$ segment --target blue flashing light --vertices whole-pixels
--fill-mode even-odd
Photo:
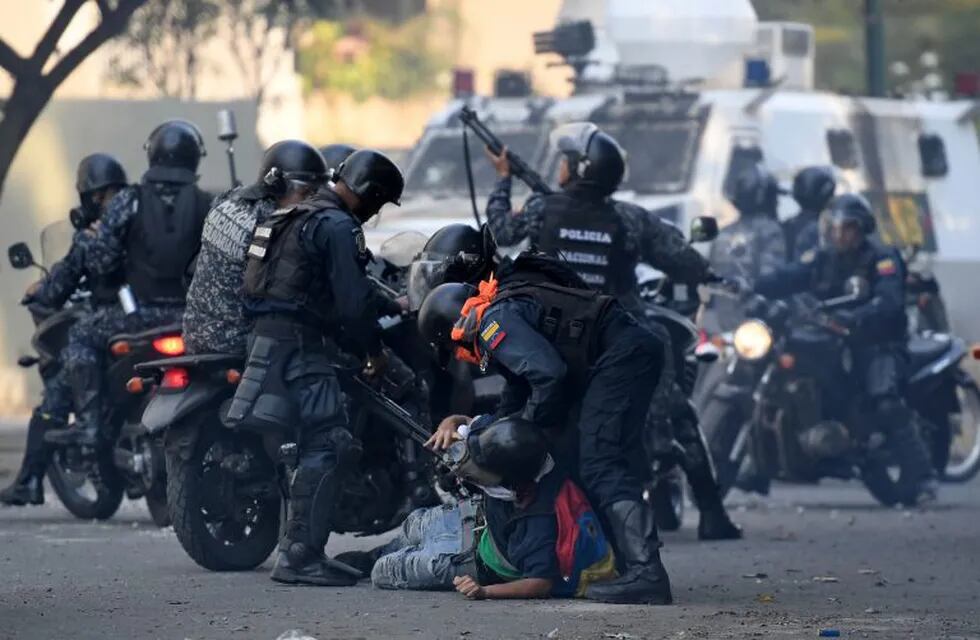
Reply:
[[[745,66],[745,78],[744,85],[747,87],[764,87],[769,86],[771,79],[771,71],[768,61],[763,59],[747,59]]]

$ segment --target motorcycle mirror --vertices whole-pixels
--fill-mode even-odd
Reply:
[[[692,243],[699,242],[706,242],[714,240],[719,234],[717,219],[710,216],[699,216],[691,219],[690,232],[690,240]]]
[[[235,140],[238,136],[235,118],[233,111],[229,109],[222,109],[217,113],[219,131],[218,136],[219,140],[227,142]]]
[[[859,276],[853,276],[848,279],[845,285],[845,293],[849,296],[856,300],[860,300],[864,298],[868,295],[870,288],[869,282],[865,279]]]
[[[20,242],[12,245],[8,248],[8,256],[10,264],[14,269],[21,270],[29,268],[33,266],[37,266],[30,249],[25,242]]]

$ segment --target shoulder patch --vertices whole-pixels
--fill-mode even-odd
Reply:
[[[358,252],[362,254],[365,253],[367,248],[365,235],[364,234],[362,228],[359,226],[352,230],[352,232]]]
[[[481,333],[481,337],[485,342],[489,342],[499,329],[500,327],[499,323],[494,319]]]
[[[895,262],[892,258],[885,258],[877,261],[876,266],[876,270],[879,275],[884,276],[894,275],[897,271],[897,266]]]
[[[799,261],[804,264],[810,264],[815,260],[817,253],[816,249],[810,249],[801,254]]]

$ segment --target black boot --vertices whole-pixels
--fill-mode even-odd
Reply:
[[[56,429],[49,429],[45,434],[45,442],[57,447],[76,446],[96,448],[100,442],[100,431],[99,426],[103,420],[101,409],[101,374],[95,367],[83,367],[72,370],[71,383],[75,408],[75,421],[72,425]]]
[[[330,530],[330,520],[340,493],[342,478],[336,468],[326,472],[320,467],[303,466],[302,461],[295,473],[290,489],[289,514],[285,535],[280,543],[277,558],[271,574],[274,581],[290,584],[306,584],[320,586],[353,586],[362,576],[361,571],[328,557],[324,553]]]
[[[698,537],[702,540],[729,540],[742,538],[742,530],[731,521],[722,501],[720,491],[707,449],[700,437],[692,438],[683,443],[685,453],[682,464],[690,485],[693,499],[700,513],[700,519],[698,527]]]
[[[880,427],[887,435],[889,445],[894,453],[901,470],[901,479],[902,503],[908,506],[924,506],[937,500],[938,494],[938,483],[928,450],[919,433],[910,410],[900,400],[889,400],[881,403],[877,413]]]
[[[44,503],[43,480],[49,459],[49,451],[44,441],[46,431],[63,426],[62,422],[53,419],[36,409],[32,414],[28,427],[25,450],[20,471],[12,484],[0,492],[0,504],[12,506],[20,506],[28,504],[39,505]]]
[[[604,513],[609,523],[619,556],[620,563],[625,567],[619,578],[589,586],[586,592],[587,598],[603,602],[625,604],[670,604],[672,600],[668,575],[660,559],[658,539],[652,509],[643,501],[619,501],[606,508]]]
[[[374,566],[382,555],[385,546],[383,545],[367,551],[352,551],[340,553],[336,556],[336,560],[356,569],[366,577],[370,576]]]

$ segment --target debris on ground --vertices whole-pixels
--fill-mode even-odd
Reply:
[[[812,579],[813,582],[824,583],[839,583],[839,578],[832,576],[814,576]]]

